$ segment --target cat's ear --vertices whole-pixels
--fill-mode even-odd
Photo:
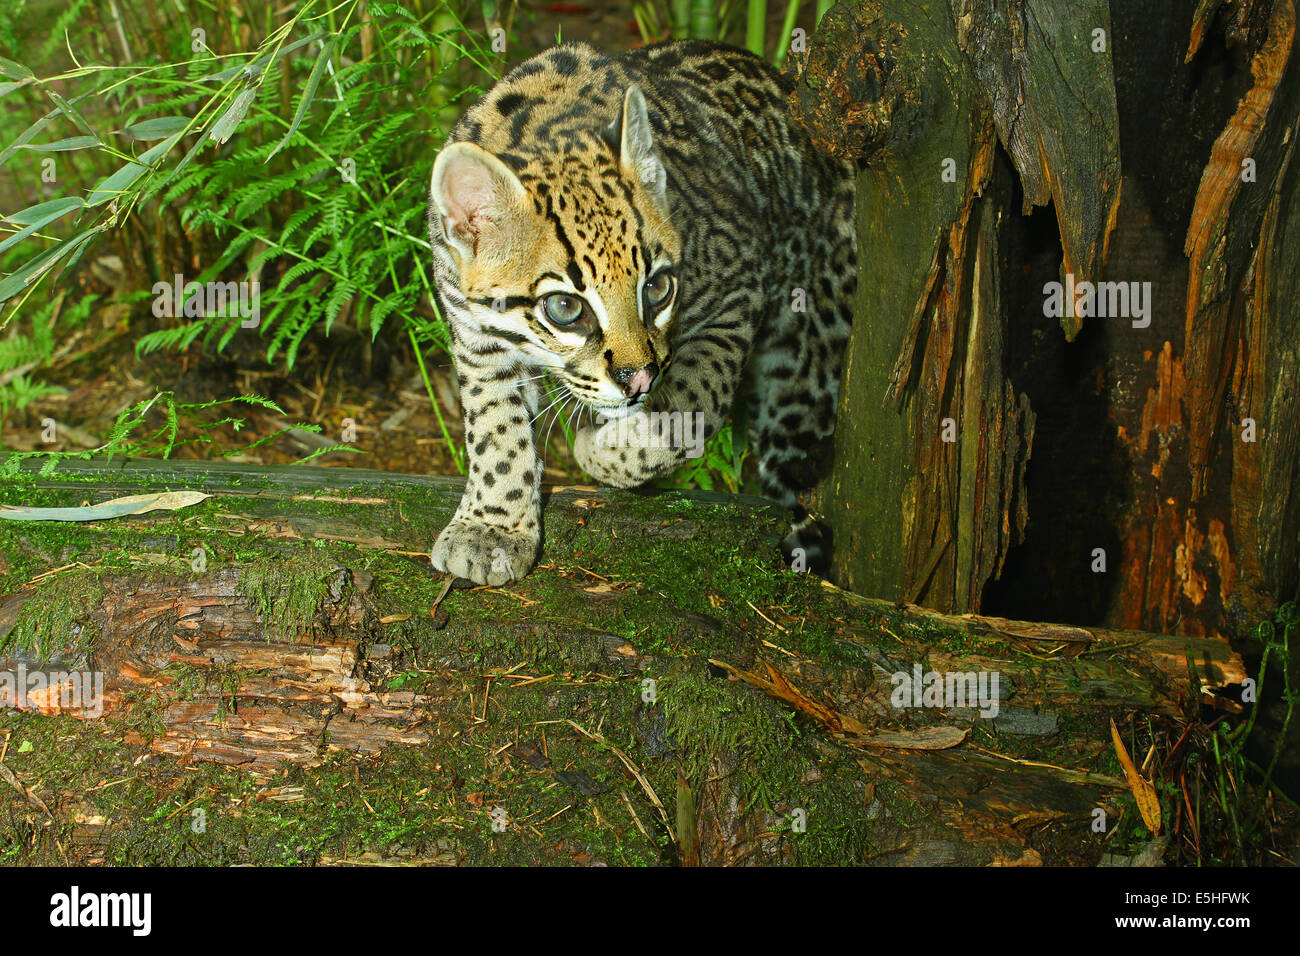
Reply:
[[[481,243],[491,238],[518,209],[527,196],[527,191],[514,173],[494,155],[471,142],[454,142],[444,147],[437,156],[431,177],[431,195],[445,238],[466,257],[481,254]]]
[[[639,87],[633,83],[625,92],[621,117],[620,152],[620,164],[625,174],[636,180],[657,200],[664,201],[666,186],[666,171],[655,153],[652,133],[645,98]]]

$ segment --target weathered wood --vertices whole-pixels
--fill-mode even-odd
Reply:
[[[1082,109],[1076,91],[1062,91],[1058,64],[1042,36],[1068,29],[1055,14],[966,3],[957,9],[900,1],[838,5],[829,15],[801,75],[793,103],[817,140],[839,155],[853,155],[864,164],[858,198],[861,296],[844,374],[833,471],[816,496],[815,509],[833,527],[837,543],[834,577],[850,589],[950,608],[978,608],[986,584],[997,577],[1009,550],[1021,537],[1027,516],[1023,479],[1033,444],[1034,414],[1006,372],[1003,257],[999,236],[1012,194],[1006,173],[995,166],[996,130],[1038,188],[1025,190],[1031,202],[1046,202],[1054,193],[1047,183],[1091,178],[1091,194],[1059,203],[1068,266],[1093,274],[1103,252],[1117,197],[1113,175],[1118,160],[1103,146],[1092,158],[1066,156],[1047,118]],[[1088,81],[1108,85],[1108,59],[1103,53],[1084,70]],[[850,141],[835,141],[833,116],[848,113]],[[1105,97],[1081,119],[1105,125],[1107,115]],[[1059,39],[1059,58],[1075,64],[1083,55]],[[999,28],[1016,33],[995,48],[987,44]]]
[[[557,489],[546,500],[547,551],[537,572],[507,588],[448,589],[409,544],[427,539],[427,521],[403,531],[400,518],[452,506],[458,485],[401,478],[381,486],[336,469],[227,470],[138,463],[109,473],[104,488],[85,480],[93,469],[0,491],[2,499],[72,504],[153,485],[170,472],[215,494],[194,508],[67,528],[0,523],[8,569],[55,563],[64,568],[0,602],[10,629],[0,673],[53,654],[62,670],[92,669],[105,675],[102,722],[122,727],[129,744],[188,762],[213,762],[261,774],[404,749],[450,765],[465,747],[508,761],[455,804],[470,818],[507,807],[510,831],[558,812],[536,806],[527,774],[550,776],[600,821],[621,818],[626,840],[669,843],[669,858],[704,863],[999,861],[1096,862],[1103,841],[1084,837],[1093,807],[1114,807],[1126,791],[1120,778],[1095,766],[1106,746],[1102,722],[1135,713],[1176,717],[1245,671],[1223,643],[955,616],[858,596],[781,569],[775,543],[784,528],[780,511],[757,502],[670,494],[653,501],[605,490]],[[1001,715],[990,720],[969,707],[899,709],[893,699],[896,675],[918,666],[929,672],[999,673]],[[1097,747],[1053,751],[1054,715],[1070,718],[1076,736],[1095,726]],[[538,862],[587,854],[571,836],[527,851]],[[454,838],[424,859],[442,862],[479,860],[470,844]],[[21,703],[46,713],[68,710],[46,691]],[[52,619],[76,624],[73,641],[41,631]],[[58,553],[30,562],[56,532],[70,535]],[[182,570],[198,539],[212,564]],[[1204,686],[1192,687],[1183,661],[1190,652]],[[396,673],[420,675],[414,689],[390,686]],[[894,800],[905,792],[922,807],[918,817]],[[805,843],[793,820],[811,821]]]
[[[1052,202],[1060,232],[1063,257],[1060,271],[1082,282],[1099,278],[1120,203],[1120,143],[1110,48],[1112,43],[1109,4],[1103,0],[1064,5],[1046,0],[954,0],[952,7],[961,47],[971,61],[979,94],[990,103],[999,140],[1016,166],[1024,196],[1024,211]],[[1082,319],[1071,312],[1059,317],[1067,338],[1072,340],[1082,326]]]
[[[945,397],[954,327],[949,320],[965,301],[963,253],[974,194],[986,181],[991,161],[991,119],[971,95],[971,78],[946,9],[904,2],[837,4],[802,76],[797,105],[817,139],[823,113],[870,111],[876,118],[873,136],[854,148],[867,148],[858,196],[860,265],[854,335],[845,359],[834,468],[818,493],[815,509],[835,531],[835,580],[852,590],[892,598],[914,597],[932,575],[931,554],[943,555],[953,532],[950,494],[935,495],[936,486],[951,480],[958,455],[954,443],[940,441],[939,422],[947,413]],[[859,103],[845,104],[842,99],[861,90],[874,95]],[[854,73],[878,78],[872,82],[853,83]],[[886,69],[875,51],[887,51]]]
[[[1255,255],[1265,211],[1282,187],[1294,147],[1300,104],[1300,85],[1295,68],[1288,70],[1296,38],[1296,12],[1292,0],[1279,0],[1266,11],[1266,33],[1249,48],[1252,85],[1212,147],[1187,228],[1184,250],[1190,261],[1187,290],[1185,370],[1188,378],[1189,456],[1195,498],[1206,493],[1210,466],[1222,429],[1237,424],[1223,421],[1222,409],[1232,375],[1243,314],[1240,295],[1253,293],[1245,271]],[[1191,56],[1198,43],[1194,35]]]
[[[820,144],[863,163],[859,192],[860,297],[843,379],[835,466],[811,503],[836,534],[835,580],[851,589],[937,607],[1100,622],[1115,627],[1239,637],[1300,589],[1300,406],[1289,384],[1299,378],[1293,259],[1300,105],[1295,0],[1165,5],[1048,4],[1025,0],[954,0],[949,5],[875,0],[838,4],[813,45],[791,103]],[[1044,330],[1045,285],[1064,276],[1142,289],[1146,317],[1061,315],[1062,337]],[[1007,151],[1024,202],[1016,216],[1014,186],[995,146]],[[1022,214],[1051,199],[1053,224]],[[945,183],[936,172],[946,160],[957,175]]]

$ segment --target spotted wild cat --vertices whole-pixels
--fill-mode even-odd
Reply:
[[[784,548],[805,547],[812,562],[820,540],[797,495],[819,477],[834,426],[842,356],[849,332],[856,263],[853,223],[853,167],[818,153],[786,108],[789,82],[764,61],[740,49],[693,40],[651,45],[612,58],[585,44],[562,45],[522,63],[465,114],[436,158],[431,181],[430,227],[439,300],[451,330],[465,423],[470,475],[459,509],[431,549],[434,567],[481,583],[498,584],[524,575],[536,562],[541,545],[540,464],[532,426],[548,375],[592,413],[574,439],[580,467],[604,484],[630,488],[676,469],[692,449],[678,438],[683,420],[709,438],[719,430],[738,395],[748,401],[750,437],[764,494],[794,510],[795,524]]]

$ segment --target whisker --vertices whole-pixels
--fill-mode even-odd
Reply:
[[[543,415],[561,401],[562,401],[567,397],[566,394],[561,394],[559,398],[556,399],[549,404],[530,421],[530,425],[536,423],[541,417]],[[551,396],[548,393],[548,398]]]
[[[555,418],[551,419],[550,428],[546,428],[546,449],[550,451],[551,429],[555,429],[555,424],[568,406],[566,401],[555,413]],[[577,395],[573,395],[573,401],[578,402]]]
[[[550,439],[550,435],[556,423],[564,412],[568,403],[566,400],[554,414],[548,427],[546,433],[543,443],[543,447],[549,451],[550,447],[549,443]]]
[[[545,378],[549,376],[549,372],[541,373],[543,374],[506,383],[510,387],[518,387],[530,382]]]

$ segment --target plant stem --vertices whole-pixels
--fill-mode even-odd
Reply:
[[[785,16],[777,43],[777,48],[773,58],[775,65],[780,66],[784,63],[792,37],[801,0],[788,0]]]
[[[764,55],[765,47],[767,8],[767,0],[748,0],[746,39],[746,48],[760,57]]]
[[[715,39],[718,31],[718,13],[716,0],[691,0],[691,10],[689,34],[692,39]]]
[[[412,325],[408,322],[406,327],[417,363],[445,442],[454,464],[461,475],[465,475],[464,454],[451,437],[443,417],[440,406],[424,362],[420,345]]]
[[[692,0],[671,0],[672,37],[677,38],[688,38],[691,18],[691,8]]]

